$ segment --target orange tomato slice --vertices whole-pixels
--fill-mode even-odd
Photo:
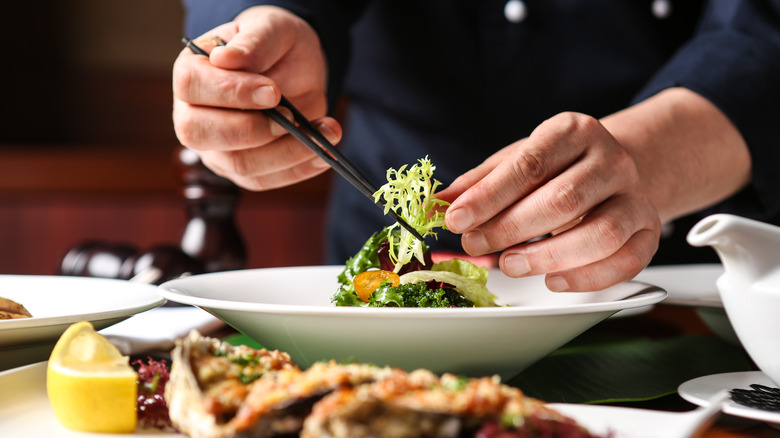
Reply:
[[[383,270],[369,270],[356,275],[353,280],[353,285],[358,296],[362,301],[367,302],[369,301],[369,297],[380,285],[386,281],[388,281],[394,286],[398,286],[400,283],[400,276],[394,272]]]

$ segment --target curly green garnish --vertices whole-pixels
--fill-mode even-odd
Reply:
[[[405,164],[397,170],[391,168],[387,172],[387,183],[380,187],[374,195],[375,203],[384,198],[385,204],[384,210],[386,214],[392,209],[424,237],[430,236],[437,237],[435,228],[447,229],[444,222],[444,212],[442,207],[449,205],[449,203],[435,197],[434,193],[441,183],[433,178],[435,167],[427,156],[409,168]],[[390,259],[394,264],[394,269],[396,273],[415,256],[424,265],[424,250],[423,243],[406,230],[395,223],[389,229],[400,227],[400,233],[388,233]]]

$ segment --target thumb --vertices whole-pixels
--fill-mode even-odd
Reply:
[[[224,69],[251,71],[257,73],[264,73],[271,69],[290,49],[295,38],[295,29],[294,24],[298,18],[287,11],[283,12],[278,8],[260,6],[244,12],[233,22],[237,26],[235,35],[229,40],[225,46],[216,47],[211,53],[211,61],[214,65]]]

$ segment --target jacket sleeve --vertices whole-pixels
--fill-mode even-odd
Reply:
[[[349,29],[362,10],[362,2],[357,0],[197,0],[183,0],[185,13],[184,20],[184,35],[190,38],[195,38],[213,28],[233,20],[242,11],[253,6],[264,5],[278,6],[289,10],[310,23],[318,34],[325,53],[328,67],[328,96],[329,108],[333,109],[340,92],[346,70],[349,54]]]
[[[680,86],[690,89],[710,100],[732,120],[746,141],[752,157],[752,180],[749,187],[705,213],[717,211],[731,213],[780,224],[780,0],[714,0],[709,2],[694,37],[681,48],[647,85],[637,97],[638,102],[666,88]]]

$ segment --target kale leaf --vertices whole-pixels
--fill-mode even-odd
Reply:
[[[450,288],[440,288],[430,289],[425,282],[405,284],[394,287],[388,283],[384,283],[375,291],[370,295],[368,307],[421,307],[430,308],[435,307],[439,308],[460,307],[473,307],[474,303],[465,298],[455,290]]]

